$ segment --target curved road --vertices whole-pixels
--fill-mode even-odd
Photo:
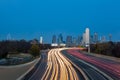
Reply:
[[[83,70],[86,75],[88,78],[88,80],[113,80],[111,77],[106,74],[95,67],[90,64],[89,64],[84,61],[77,58],[69,54],[65,51],[61,52],[76,65]]]
[[[85,61],[81,59],[71,55],[73,53],[73,54],[77,54],[74,52],[72,52],[71,54],[63,48],[56,48],[58,49],[53,49],[51,50],[47,53],[42,53],[41,59],[37,65],[35,67],[29,74],[25,76],[24,80],[114,80],[113,78],[102,71],[93,65],[88,63]]]
[[[114,79],[112,80],[120,80],[120,63],[112,60],[110,59],[99,57],[95,56],[91,54],[92,55],[85,53],[81,52],[80,49],[70,49],[66,50],[65,54],[66,53],[72,56],[73,58],[74,56],[77,60],[76,61],[82,62],[88,65],[87,66],[91,65],[89,66],[91,67],[95,67],[93,68],[98,70],[98,68],[100,73],[105,75],[106,77],[110,77],[106,79],[110,80]],[[83,66],[84,65],[78,64],[79,65]]]
[[[47,65],[47,53],[45,52],[41,54],[41,59],[39,61],[34,67],[22,80],[41,80],[42,77],[46,69]]]
[[[48,66],[46,71],[42,79],[43,80],[79,80],[79,76],[78,76],[76,71],[70,62],[60,53],[61,49],[52,49],[48,54]],[[82,77],[83,79],[83,76]]]

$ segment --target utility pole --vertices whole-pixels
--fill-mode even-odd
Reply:
[[[88,53],[90,53],[90,43],[88,46]]]

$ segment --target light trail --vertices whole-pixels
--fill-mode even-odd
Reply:
[[[103,69],[114,75],[120,79],[120,64],[118,63],[117,63],[113,62],[115,63],[106,61],[104,59],[100,59],[93,57],[88,56],[84,54],[79,53],[76,49],[70,49],[72,50],[67,50],[68,53],[81,59],[85,61],[93,64],[98,66]]]
[[[47,69],[42,79],[43,80],[79,80],[79,78],[74,68],[70,62],[65,58],[67,57],[65,57],[59,52],[63,49],[51,49],[53,50],[49,51],[48,56],[48,60]]]

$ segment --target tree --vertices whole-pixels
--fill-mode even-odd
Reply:
[[[39,46],[34,44],[31,46],[30,53],[30,54],[34,56],[35,57],[39,56],[40,54]]]

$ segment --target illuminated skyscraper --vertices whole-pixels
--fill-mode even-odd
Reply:
[[[85,44],[88,45],[90,44],[90,32],[89,28],[86,28],[85,35]]]
[[[7,40],[12,40],[11,35],[12,34],[8,34],[7,36]]]
[[[43,37],[41,35],[40,40],[40,44],[43,44]]]
[[[90,42],[90,32],[89,28],[86,28],[85,32],[83,34],[83,38],[82,45],[85,46],[89,46]]]
[[[83,39],[82,44],[84,47],[86,43],[86,33],[84,31],[83,35]]]

